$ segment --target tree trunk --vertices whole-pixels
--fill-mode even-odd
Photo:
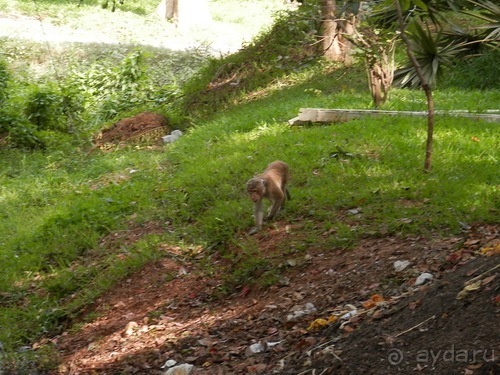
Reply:
[[[352,43],[342,35],[344,34],[349,34],[350,35],[354,33],[354,15],[351,20],[345,19],[338,19],[336,16],[337,8],[335,0],[321,0],[322,36],[324,56],[329,60],[342,62],[347,64],[351,63],[351,57]]]
[[[322,28],[323,48],[324,54],[328,59],[336,61],[336,60],[340,54],[340,49],[337,42],[336,44],[335,42],[337,25],[334,19],[335,18],[336,4],[335,0],[322,0],[321,6]]]
[[[394,0],[394,2],[396,9],[402,38],[407,48],[407,53],[409,58],[414,66],[421,83],[421,86],[425,93],[427,99],[428,113],[427,139],[426,144],[426,152],[424,166],[424,171],[429,172],[431,168],[431,164],[433,140],[434,120],[434,102],[432,94],[432,89],[426,80],[419,63],[414,54],[411,43],[406,34],[404,21],[402,13],[401,5],[398,0]]]
[[[209,5],[209,0],[162,0],[158,7],[158,12],[160,16],[169,20],[173,20],[180,29],[188,30],[194,28],[203,28],[209,25],[212,20]]]
[[[389,42],[386,46],[380,44],[373,46],[371,50],[367,52],[365,56],[367,67],[370,89],[375,107],[378,108],[386,102],[393,81],[394,73],[394,55],[395,47],[393,42]]]
[[[158,8],[158,14],[163,18],[169,20],[177,21],[178,17],[178,0],[163,0],[159,3]]]

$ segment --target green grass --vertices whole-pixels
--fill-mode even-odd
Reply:
[[[3,151],[1,160],[0,227],[2,272],[0,283],[3,292],[2,327],[16,326],[15,331],[3,330],[0,340],[15,347],[57,325],[57,316],[71,315],[116,280],[158,255],[156,245],[161,242],[183,243],[188,246],[200,245],[223,252],[226,244],[239,242],[238,238],[252,225],[251,204],[244,192],[244,182],[271,161],[278,158],[288,162],[292,170],[291,190],[293,199],[279,218],[295,224],[298,237],[314,222],[317,233],[333,228],[334,238],[325,238],[325,247],[350,247],[361,237],[393,234],[412,235],[439,232],[452,235],[461,229],[461,223],[496,222],[498,215],[498,136],[498,124],[444,117],[437,119],[432,173],[423,173],[425,119],[397,118],[359,120],[333,125],[289,126],[286,121],[295,116],[300,107],[369,107],[369,97],[360,84],[354,94],[326,92],[323,76],[317,75],[305,84],[297,77],[298,83],[220,113],[209,121],[195,125],[176,143],[155,151],[132,147],[109,153],[78,154]],[[100,242],[107,234],[149,221],[168,224],[175,230],[161,235],[146,236],[141,244],[124,244],[107,254]],[[443,108],[462,109],[461,103],[473,103],[479,93],[463,91],[459,102],[457,92],[439,92]],[[269,270],[267,262],[236,261],[234,275],[227,280],[237,284],[257,266]],[[401,107],[408,95],[418,97],[416,93],[396,92],[390,103]],[[341,86],[353,81],[358,72],[353,70],[334,82]],[[493,107],[499,93],[490,92],[485,107]],[[295,248],[306,248],[307,238],[298,238],[294,244]],[[28,324],[34,315],[49,326]],[[305,86],[323,91],[319,96],[304,90]],[[23,305],[23,317],[17,326],[19,304]],[[127,254],[123,261],[116,261],[117,252]],[[32,289],[40,291],[41,296],[28,296]],[[253,238],[240,240],[252,247]],[[45,304],[47,316],[37,313]],[[76,293],[77,297],[67,305],[68,297]],[[313,246],[321,246],[321,236]],[[31,308],[24,307],[29,299]],[[350,214],[356,208],[360,214]]]
[[[181,246],[189,257],[190,249],[202,247],[206,256],[196,259],[207,273],[218,274],[210,258],[216,253],[232,264],[224,275],[223,293],[231,293],[236,286],[253,282],[265,287],[276,282],[282,269],[276,266],[271,256],[261,253],[256,238],[245,236],[252,223],[252,205],[244,191],[245,182],[274,159],[282,159],[290,165],[292,174],[290,189],[293,198],[277,219],[291,225],[289,235],[275,250],[277,257],[304,253],[308,248],[349,249],[362,238],[392,235],[453,235],[472,223],[498,223],[500,177],[497,171],[499,155],[498,124],[453,117],[437,117],[432,171],[423,173],[426,129],[425,118],[372,118],[338,124],[290,126],[287,121],[297,115],[300,108],[308,107],[369,109],[372,105],[362,65],[346,68],[316,60],[290,59],[288,65],[277,65],[276,55],[284,44],[261,45],[262,54],[254,63],[247,50],[228,59],[237,69],[243,61],[241,86],[209,97],[199,95],[225,61],[215,60],[191,80],[191,73],[171,72],[173,77],[181,76],[179,106],[188,103],[200,105],[175,118],[186,133],[177,142],[157,148],[131,146],[108,152],[96,150],[90,153],[81,140],[43,151],[25,151],[0,147],[0,341],[10,354],[43,335],[66,329],[85,306],[123,277],[164,254],[160,249],[163,244]],[[455,75],[434,92],[437,110],[477,110],[498,109],[500,89],[477,85],[464,88]],[[426,110],[423,92],[395,89],[383,109],[406,110]],[[155,77],[165,64],[159,54],[147,61]],[[9,61],[22,71],[29,72],[30,48],[19,62]],[[81,53],[90,61],[99,56],[99,49],[95,46]],[[148,228],[140,238],[126,236],[140,227]],[[290,57],[301,48],[293,41]],[[107,122],[95,122],[94,126],[107,126]],[[82,64],[92,70],[92,64]]]

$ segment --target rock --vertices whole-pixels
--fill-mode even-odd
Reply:
[[[401,272],[407,268],[410,264],[410,262],[406,260],[402,261],[398,261],[400,260],[394,262],[394,268],[396,272]]]
[[[170,359],[168,360],[167,360],[161,368],[163,369],[165,368],[169,368],[176,365],[177,363],[177,361]]]
[[[432,274],[428,273],[423,273],[416,279],[415,284],[415,286],[418,286],[423,284],[428,281],[431,281],[433,278]]]
[[[316,312],[316,307],[311,303],[306,303],[303,307],[295,308],[294,308],[292,313],[288,315],[287,316],[287,321],[292,321],[306,315]]]
[[[171,368],[164,373],[164,375],[190,375],[194,367],[194,365],[190,364],[182,364]]]
[[[138,328],[138,323],[134,322],[136,321],[131,321],[126,325],[125,330],[125,335],[128,336],[132,335]]]
[[[183,135],[182,131],[175,129],[177,130],[171,131],[173,132],[169,135],[163,136],[162,139],[164,143],[172,143],[178,139],[179,137]]]

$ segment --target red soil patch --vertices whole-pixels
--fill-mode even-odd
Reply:
[[[111,127],[102,131],[95,139],[96,143],[100,144],[125,142],[158,129],[163,135],[169,133],[168,122],[165,116],[159,114],[148,112],[144,112],[131,117],[120,120]],[[159,136],[156,137],[158,140]]]

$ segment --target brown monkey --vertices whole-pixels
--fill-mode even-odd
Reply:
[[[279,209],[284,208],[286,199],[292,199],[286,185],[289,179],[289,168],[287,164],[278,160],[269,164],[262,174],[258,174],[248,181],[246,185],[246,189],[254,203],[254,215],[256,226],[250,230],[249,234],[254,234],[262,228],[263,218],[264,215],[262,202],[263,198],[268,198],[272,203],[267,218],[269,220],[273,219]]]

